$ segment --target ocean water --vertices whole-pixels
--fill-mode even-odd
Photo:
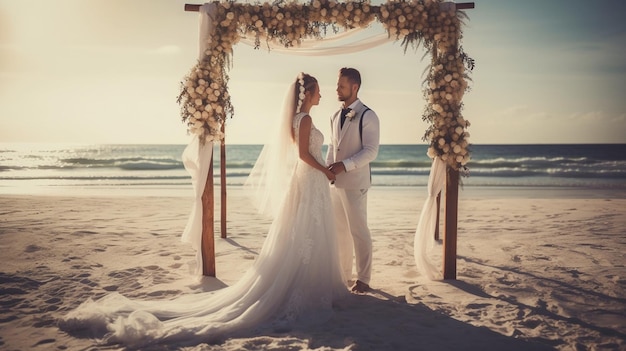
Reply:
[[[113,188],[117,189],[156,188],[180,189],[186,191],[191,189],[190,176],[183,167],[181,156],[186,145],[74,145],[52,144],[8,144],[0,144],[0,193],[30,192],[61,187],[66,188]],[[626,191],[626,144],[569,144],[565,145],[471,145],[472,159],[468,165],[469,175],[460,179],[464,188],[481,187],[527,187],[612,189],[622,192]],[[427,184],[431,161],[426,155],[426,145],[381,145],[378,157],[372,164],[373,185],[377,187],[423,186]],[[243,184],[261,149],[262,145],[226,145],[226,181],[229,186],[239,186]],[[219,184],[219,157],[215,161],[215,183]]]

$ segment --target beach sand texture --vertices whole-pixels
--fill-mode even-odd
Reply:
[[[414,233],[427,190],[420,188],[372,188],[369,197],[369,215],[374,244],[372,292],[363,296],[352,296],[328,323],[308,329],[244,339],[230,339],[219,345],[200,345],[180,348],[176,345],[160,345],[153,350],[549,350],[617,350],[626,348],[626,199],[501,197],[459,194],[458,280],[429,282],[417,273],[413,256]],[[114,291],[136,299],[162,299],[220,288],[236,281],[255,259],[271,222],[258,216],[240,189],[229,189],[228,239],[220,239],[216,232],[217,278],[203,278],[198,282],[189,276],[187,264],[196,255],[189,245],[179,242],[193,201],[185,196],[79,196],[0,195],[0,244],[2,260],[0,274],[0,350],[123,350],[119,345],[102,346],[87,334],[70,336],[56,327],[56,320],[88,298],[97,298]]]

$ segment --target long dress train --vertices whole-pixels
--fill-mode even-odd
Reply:
[[[102,342],[123,344],[134,347],[157,343],[195,344],[206,342],[213,343],[229,337],[252,335],[264,328],[280,331],[310,323],[320,323],[331,318],[333,302],[349,294],[341,278],[338,260],[328,181],[323,173],[298,160],[282,209],[272,223],[260,253],[253,265],[238,282],[231,286],[217,291],[184,295],[172,300],[131,300],[117,293],[110,294],[97,301],[88,300],[59,321],[60,328],[67,331],[85,329],[106,331]],[[322,149],[324,135],[312,126],[309,143],[310,153],[323,165]],[[298,137],[299,124],[305,113],[298,113],[292,121]]]

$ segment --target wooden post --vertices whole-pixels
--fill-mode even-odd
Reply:
[[[221,186],[221,238],[227,238],[227,200],[226,167],[226,159],[225,140],[225,136],[221,141],[220,150],[220,160],[221,176],[220,180]],[[225,131],[225,124],[222,124],[221,130],[223,134]]]
[[[447,166],[446,177],[445,219],[444,238],[444,256],[443,279],[456,279],[456,266],[457,244],[457,231],[458,209],[459,175],[459,171]]]
[[[203,265],[203,275],[215,277],[216,276],[214,231],[214,192],[213,169],[213,156],[211,156],[210,165],[204,191],[202,197],[202,206],[203,210],[202,219],[202,232],[201,249]]]
[[[436,200],[437,206],[436,223],[434,236],[434,240],[439,241],[440,239],[440,220],[441,196],[441,192],[438,193]]]

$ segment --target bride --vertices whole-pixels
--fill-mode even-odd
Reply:
[[[103,343],[119,343],[134,348],[156,343],[177,343],[190,345],[206,342],[215,343],[230,337],[253,335],[267,328],[279,332],[310,323],[320,323],[329,319],[332,313],[333,302],[349,294],[341,278],[331,210],[329,184],[336,177],[324,165],[322,154],[323,136],[313,124],[309,113],[312,106],[317,105],[321,97],[317,80],[308,74],[300,73],[288,91],[276,143],[265,146],[246,184],[255,191],[260,209],[267,213],[273,214],[274,218],[258,258],[238,282],[218,291],[184,295],[172,300],[155,300],[149,301],[131,300],[115,292],[96,301],[88,300],[60,320],[59,327],[67,332],[82,329],[103,331]]]

